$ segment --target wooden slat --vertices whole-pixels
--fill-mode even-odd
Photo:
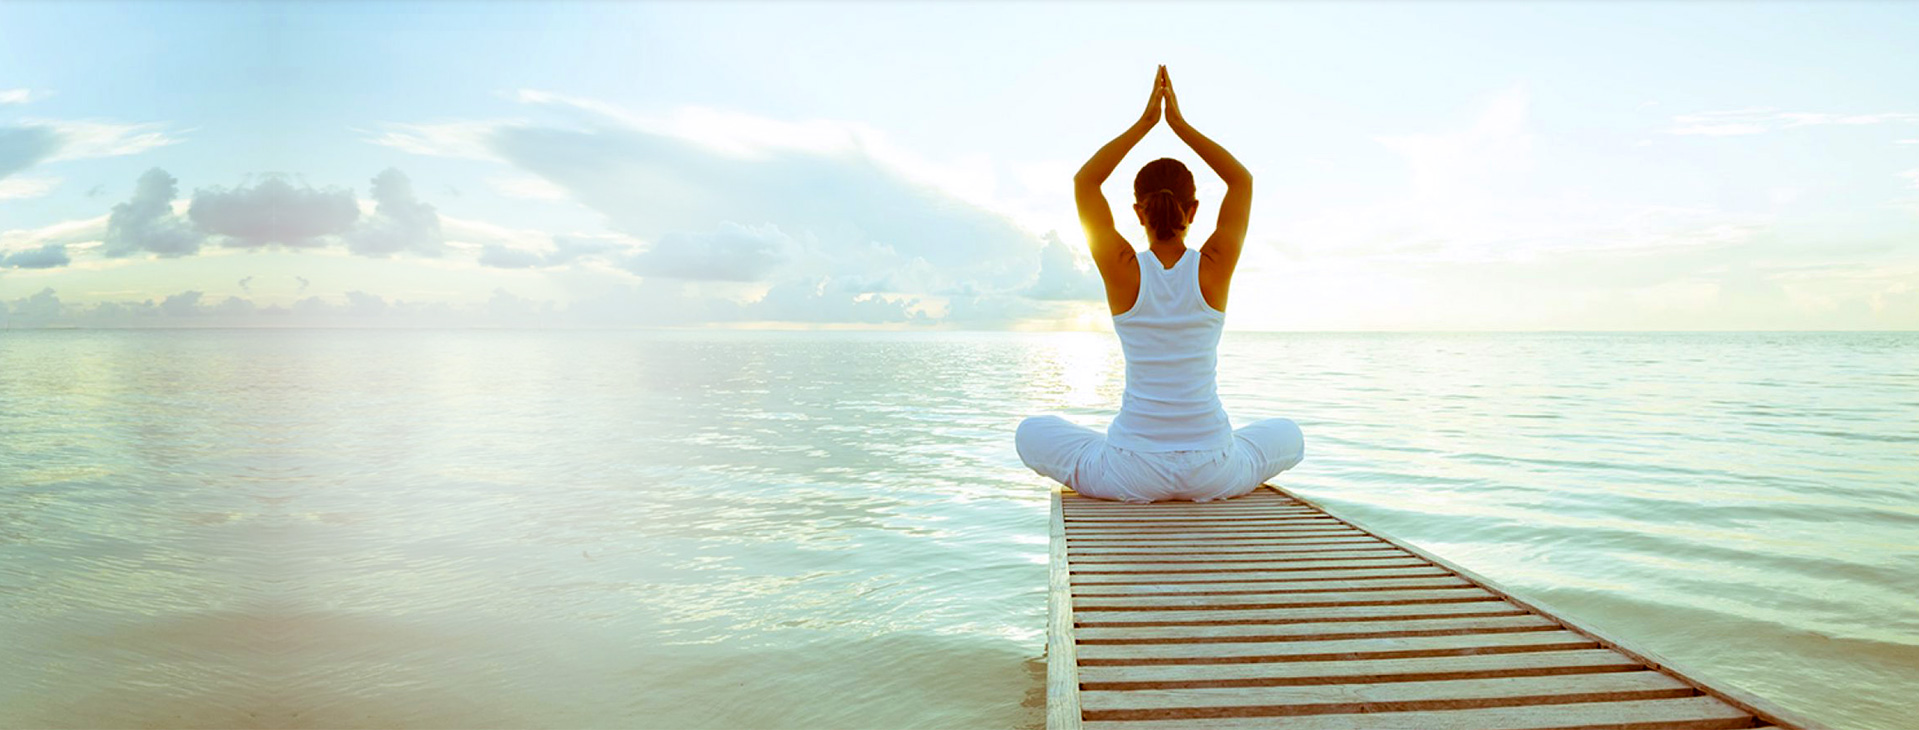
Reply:
[[[1109,554],[1070,552],[1075,565],[1094,565],[1112,563],[1203,563],[1229,566],[1236,563],[1251,562],[1270,562],[1276,559],[1291,561],[1318,560],[1360,560],[1390,558],[1412,558],[1409,554],[1396,550],[1380,550],[1337,551],[1333,550],[1277,555],[1270,551],[1246,552],[1220,552],[1216,551],[1196,553],[1148,552],[1135,552],[1127,554]]]
[[[1241,536],[1202,536],[1198,538],[1179,538],[1175,536],[1137,536],[1131,540],[1095,540],[1091,542],[1080,542],[1070,539],[1066,546],[1073,547],[1161,546],[1350,546],[1354,544],[1367,544],[1371,546],[1384,546],[1385,541],[1360,531],[1359,534],[1331,534],[1322,538],[1245,538]]]
[[[1071,543],[1114,542],[1127,542],[1142,539],[1187,540],[1200,540],[1236,537],[1263,537],[1271,539],[1317,540],[1327,537],[1361,537],[1367,534],[1350,528],[1338,528],[1280,532],[1263,530],[1202,530],[1158,531],[1147,534],[1140,532],[1124,532],[1093,534],[1076,531],[1066,539]]]
[[[1286,730],[1573,730],[1728,730],[1750,727],[1751,716],[1711,697],[1688,697],[1668,699],[1431,711],[1319,715],[1287,718],[1280,727],[1269,717],[1247,717],[1127,721],[1090,721],[1084,726],[1089,730],[1272,730],[1282,727]]]
[[[1279,509],[1316,509],[1304,502],[1279,498],[1239,499],[1201,503],[1187,502],[1161,502],[1142,504],[1086,498],[1075,495],[1066,500],[1063,506],[1068,514],[1078,511],[1095,510],[1160,511],[1189,511],[1193,510],[1222,511],[1243,508]]]
[[[1093,666],[1081,668],[1082,690],[1163,689],[1203,687],[1239,687],[1370,683],[1521,676],[1537,676],[1641,670],[1644,665],[1608,649],[1574,650],[1391,659],[1193,665],[1183,664]]]
[[[1442,573],[1435,575],[1367,580],[1282,581],[1260,583],[1210,583],[1086,584],[1074,585],[1073,592],[1076,597],[1155,596],[1189,594],[1244,594],[1300,592],[1319,593],[1467,587],[1470,583],[1459,577]]]
[[[1296,521],[1265,520],[1217,521],[1200,519],[1142,523],[1119,522],[1069,523],[1072,536],[1099,534],[1138,534],[1149,537],[1169,532],[1193,532],[1207,534],[1226,532],[1251,532],[1285,534],[1320,532],[1331,530],[1346,531],[1354,529],[1346,524],[1330,520]]]
[[[1238,610],[1329,605],[1345,606],[1454,603],[1497,599],[1493,594],[1474,586],[1469,585],[1442,589],[1306,593],[1291,592],[1223,595],[1201,594],[1182,594],[1166,596],[1075,596],[1075,614],[1081,616],[1090,612],[1112,610],[1167,610],[1190,609]]]
[[[1210,573],[1189,572],[1155,573],[1081,573],[1073,577],[1074,585],[1123,584],[1174,584],[1190,582],[1222,583],[1227,582],[1261,582],[1392,578],[1451,574],[1442,568],[1428,564],[1421,565],[1383,566],[1360,568],[1329,568],[1316,570],[1271,572],[1247,571],[1233,571]]]
[[[1237,641],[1336,640],[1373,637],[1514,632],[1532,630],[1553,630],[1559,628],[1552,621],[1533,615],[1481,616],[1443,617],[1411,620],[1395,618],[1387,620],[1266,625],[1215,625],[1142,627],[1136,628],[1082,627],[1075,630],[1080,644],[1157,643],[1199,643]]]
[[[1047,730],[1078,730],[1082,724],[1078,671],[1077,640],[1074,634],[1074,617],[1068,556],[1066,552],[1065,524],[1062,518],[1062,492],[1056,488],[1051,495],[1049,526],[1050,556],[1047,697]]]
[[[1078,646],[1080,665],[1139,663],[1186,663],[1193,664],[1271,661],[1292,661],[1458,655],[1593,648],[1597,644],[1589,638],[1567,631],[1549,631],[1494,634],[1478,634],[1316,641],[1255,642],[1188,644],[1103,644]]]
[[[1214,564],[1146,563],[1106,563],[1082,566],[1076,564],[1072,571],[1075,575],[1082,574],[1124,572],[1179,573],[1230,572],[1293,572],[1342,568],[1377,567],[1394,567],[1428,565],[1426,561],[1414,557],[1389,556],[1377,558],[1357,559],[1334,559],[1318,560],[1312,559],[1239,562]]]
[[[1109,611],[1075,617],[1079,627],[1086,628],[1101,626],[1197,625],[1212,624],[1264,624],[1353,621],[1368,620],[1388,616],[1501,615],[1524,614],[1524,610],[1499,601],[1479,601],[1470,603],[1432,604],[1407,604],[1380,606],[1339,606],[1250,610]]]
[[[1317,535],[1339,535],[1352,536],[1365,534],[1345,525],[1335,524],[1307,527],[1238,526],[1221,524],[1212,526],[1183,525],[1163,528],[1142,528],[1128,527],[1072,528],[1069,540],[1074,543],[1090,538],[1151,539],[1166,539],[1176,535],[1196,535],[1203,539],[1235,535],[1239,536],[1302,539]]]
[[[1370,685],[1314,685],[1247,688],[1212,688],[1082,692],[1081,698],[1085,720],[1133,720],[1222,717],[1264,717],[1358,713],[1381,713],[1658,699],[1692,696],[1693,688],[1678,680],[1655,671],[1643,671],[1555,676],[1401,682]]]
[[[1160,545],[1106,545],[1098,544],[1082,546],[1069,545],[1069,555],[1075,558],[1096,557],[1106,555],[1243,555],[1321,553],[1351,551],[1404,553],[1397,548],[1383,543],[1301,545],[1291,544],[1267,545],[1209,545],[1203,544],[1170,546]]]
[[[1123,514],[1088,516],[1065,516],[1068,525],[1115,524],[1147,524],[1201,519],[1213,521],[1228,522],[1271,520],[1291,522],[1317,522],[1338,521],[1331,516],[1316,512],[1259,512],[1255,513],[1237,513],[1229,515],[1182,513],[1171,513],[1160,515]]]

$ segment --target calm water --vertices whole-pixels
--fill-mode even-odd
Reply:
[[[0,727],[1042,727],[1047,483],[1020,467],[1010,437],[1020,416],[1047,411],[1102,425],[1117,402],[1124,366],[1111,335],[340,331],[0,331]],[[1280,483],[1730,684],[1841,728],[1910,728],[1919,685],[1919,334],[1228,335],[1221,356],[1222,397],[1237,421],[1288,415],[1307,432],[1307,460]]]

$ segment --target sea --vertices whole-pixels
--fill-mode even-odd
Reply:
[[[1049,413],[1103,428],[1123,390],[1124,360],[1112,334],[749,330],[3,330],[0,342],[0,728],[1043,728],[1049,483],[1021,465],[1011,437],[1023,416]],[[1306,433],[1306,460],[1274,482],[1686,667],[1706,681],[1752,693],[1833,728],[1908,730],[1919,723],[1919,333],[1227,333],[1219,353],[1219,392],[1234,422],[1291,417]]]

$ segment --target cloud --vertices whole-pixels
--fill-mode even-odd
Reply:
[[[1083,268],[1073,248],[1063,244],[1056,231],[1050,231],[1043,237],[1047,244],[1040,250],[1040,263],[1036,281],[1022,293],[1033,299],[1055,301],[1101,301],[1105,299],[1104,284],[1096,270],[1089,265]]]
[[[44,95],[36,95],[32,90],[25,88],[16,88],[14,89],[0,89],[0,104],[25,104],[42,97]]]
[[[238,284],[244,292],[251,293],[250,283],[255,278],[253,275],[249,275],[238,280]]]
[[[60,135],[52,129],[42,126],[10,126],[0,128],[0,180],[52,157],[60,149],[62,141]]]
[[[1000,289],[1023,284],[1032,274],[1031,254],[1040,243],[1002,216],[904,178],[858,152],[827,154],[801,150],[769,150],[754,158],[728,156],[695,142],[635,130],[612,127],[589,131],[513,127],[499,130],[495,147],[504,158],[567,189],[573,198],[606,215],[615,229],[642,239],[663,243],[668,235],[696,236],[731,223],[744,226],[772,225],[792,238],[809,241],[809,265],[789,274],[871,276],[904,268],[916,260],[926,261],[940,277],[929,286],[956,289],[962,280]]]
[[[512,248],[498,244],[485,244],[477,262],[483,266],[508,269],[520,269],[544,266],[546,258],[541,252]]]
[[[677,122],[651,122],[598,102],[526,97],[527,101],[562,104],[585,120],[579,127],[560,128],[500,123],[486,140],[492,155],[565,190],[569,198],[605,215],[612,229],[648,244],[642,252],[622,258],[614,251],[599,252],[618,267],[656,283],[634,290],[650,296],[666,289],[665,281],[684,282],[676,307],[696,312],[677,321],[765,321],[890,323],[927,321],[925,302],[952,295],[1017,295],[1033,284],[1042,242],[1004,216],[917,179],[840,124],[792,125],[736,115],[708,116],[701,135],[688,134]],[[714,297],[706,283],[766,283],[763,298],[744,304]],[[534,267],[532,255],[493,249],[481,253],[488,266]],[[540,266],[555,266],[570,252],[561,249],[539,261]]]
[[[404,252],[428,256],[440,256],[445,249],[440,220],[434,207],[417,199],[408,178],[397,169],[389,168],[372,179],[371,197],[377,202],[375,212],[362,226],[347,237],[349,251],[360,255],[382,257]]]
[[[16,252],[5,256],[0,256],[0,267],[31,269],[42,269],[66,266],[71,262],[64,243],[48,243],[39,248]]]
[[[0,231],[0,256],[31,249],[41,248],[50,244],[68,244],[99,241],[104,234],[109,216],[102,215],[92,218],[63,221],[32,229],[16,229]]]
[[[178,143],[182,140],[163,131],[163,125],[156,123],[140,123],[134,124],[84,120],[27,120],[26,123],[52,129],[62,140],[61,149],[49,159],[55,161],[123,156],[141,153],[151,149]]]
[[[832,279],[822,278],[810,281],[789,281],[773,285],[762,298],[744,307],[741,316],[748,321],[764,321],[877,324],[927,322],[931,320],[924,314],[912,310],[918,299],[891,299],[869,294],[857,294],[835,290]]]
[[[364,139],[369,143],[385,146],[420,155],[485,160],[498,160],[492,149],[493,136],[502,123],[489,121],[462,121],[436,124],[386,123],[382,132],[372,133],[358,129],[352,130],[370,135]]]
[[[197,253],[205,237],[172,211],[172,202],[177,194],[177,180],[156,166],[143,174],[136,183],[134,192],[129,201],[115,205],[109,218],[101,253],[108,257],[123,257],[142,252],[151,252],[163,257],[177,257]]]
[[[697,234],[679,233],[666,234],[650,248],[631,257],[624,266],[630,271],[643,276],[657,276],[675,279],[748,282],[761,280],[785,262],[797,245],[775,225],[748,227],[723,221],[717,231]]]
[[[538,200],[565,200],[567,195],[565,190],[547,180],[536,177],[518,176],[520,177],[497,177],[489,178],[485,181],[496,193],[508,197]]]
[[[632,249],[633,245],[620,237],[581,235],[557,235],[549,237],[551,251],[497,243],[483,243],[482,252],[476,261],[483,266],[510,269],[540,268],[561,266],[586,258],[617,258],[623,261],[632,258],[617,256]],[[472,228],[471,222],[463,222],[463,227]]]
[[[42,196],[49,192],[62,182],[61,178],[55,177],[17,178],[0,179],[0,199],[17,198],[33,198]]]
[[[39,327],[53,323],[63,315],[65,308],[52,288],[45,288],[30,296],[16,299],[10,304],[0,303],[0,315],[5,315],[4,319],[0,319],[6,326]]]
[[[169,316],[198,316],[201,312],[199,302],[203,295],[201,291],[191,290],[165,297],[160,306],[160,311]]]
[[[212,188],[196,190],[187,216],[204,232],[221,236],[225,246],[243,248],[257,248],[273,244],[297,248],[312,248],[326,245],[326,237],[341,235],[351,230],[359,215],[358,205],[350,191],[339,189],[317,189],[304,185],[297,188],[280,176],[268,176],[250,187],[238,186],[231,189]]]
[[[1771,108],[1753,108],[1736,110],[1698,112],[1673,116],[1673,125],[1665,133],[1676,135],[1729,136],[1755,135],[1778,130],[1811,126],[1857,126],[1905,123],[1919,123],[1919,113],[1892,112],[1863,114],[1847,114],[1792,112],[1781,112]]]

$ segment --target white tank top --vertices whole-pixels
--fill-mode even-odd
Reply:
[[[1216,377],[1217,351],[1225,315],[1205,302],[1198,283],[1199,252],[1187,248],[1174,266],[1166,269],[1150,250],[1139,252],[1140,286],[1133,308],[1112,318],[1126,360],[1126,381],[1120,411],[1107,430],[1108,444],[1131,451],[1150,452],[1223,449],[1231,445],[1232,428],[1217,394]]]

